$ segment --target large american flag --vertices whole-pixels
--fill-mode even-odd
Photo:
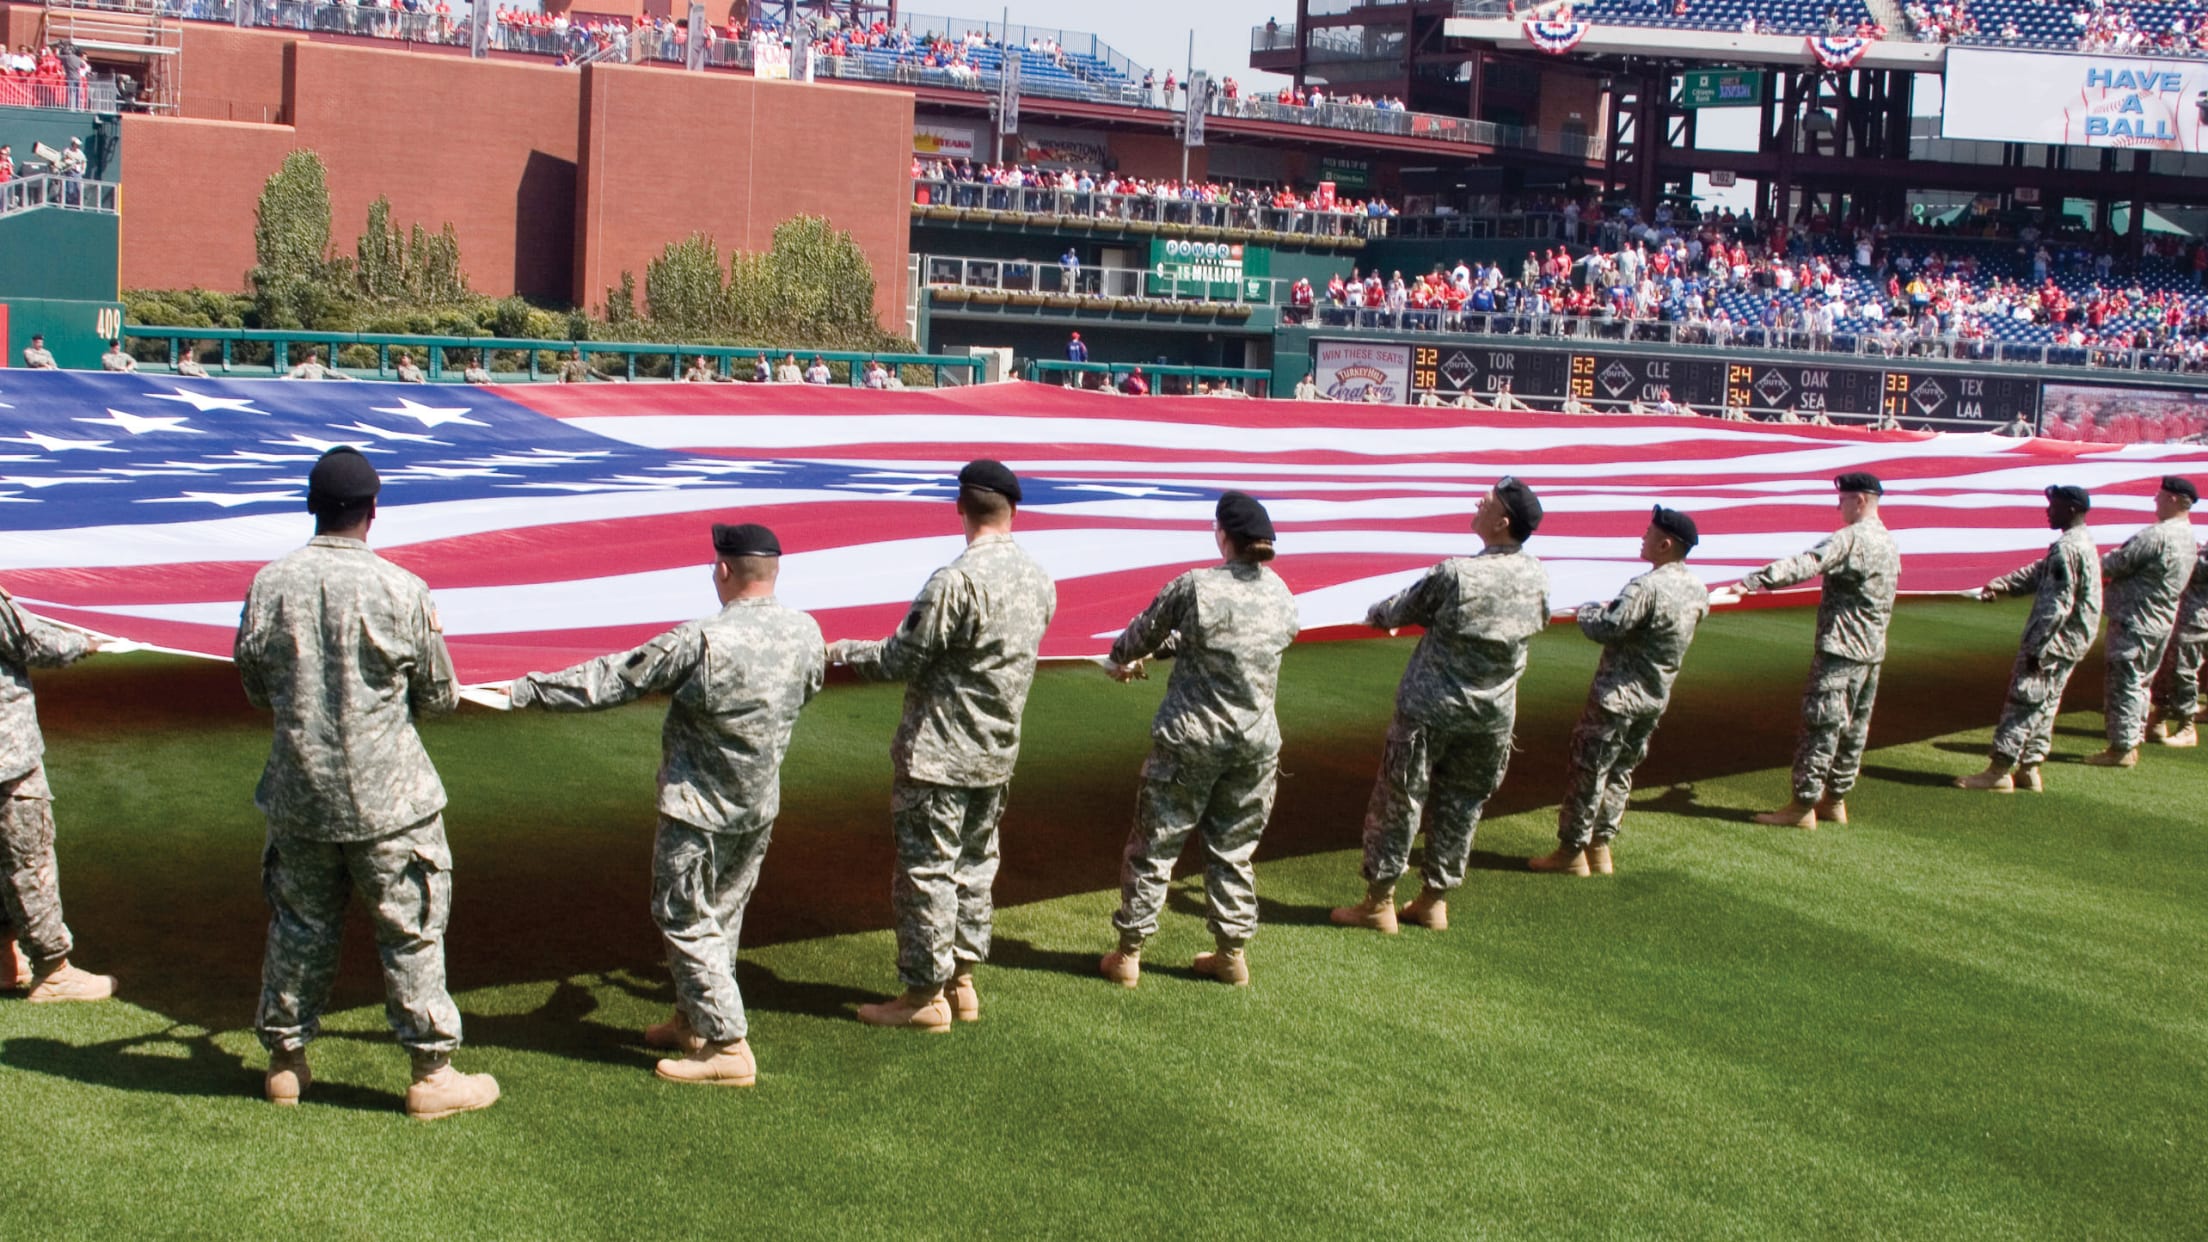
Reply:
[[[2059,481],[2093,489],[2095,535],[2109,546],[2151,521],[2152,495],[2166,472],[2208,478],[2208,450],[2197,446],[2094,446],[1971,435],[1192,398],[1127,399],[1017,383],[927,392],[741,385],[439,386],[0,371],[0,584],[45,617],[161,647],[227,658],[243,594],[255,570],[309,538],[303,479],[316,456],[337,443],[361,447],[386,480],[372,543],[431,584],[462,679],[479,685],[625,648],[716,606],[708,574],[710,521],[765,521],[783,540],[782,599],[816,614],[830,638],[886,634],[931,571],[959,554],[954,474],[971,457],[999,457],[1024,478],[1017,537],[1059,582],[1061,608],[1044,646],[1047,657],[1094,656],[1174,573],[1216,559],[1209,527],[1217,495],[1236,487],[1266,500],[1280,530],[1278,570],[1296,592],[1308,635],[1351,634],[1367,608],[1441,557],[1478,550],[1468,516],[1499,476],[1516,475],[1540,491],[1549,517],[1529,547],[1549,566],[1558,608],[1610,595],[1632,574],[1651,503],[1691,511],[1705,535],[1691,565],[1714,586],[1815,542],[1835,523],[1832,475],[1857,468],[1882,475],[1910,591],[1968,590],[2044,549],[2041,488]]]

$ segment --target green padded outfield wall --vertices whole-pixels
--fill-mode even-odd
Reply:
[[[8,367],[22,366],[22,351],[33,333],[42,333],[63,367],[98,368],[105,341],[120,328],[119,277],[119,216],[44,206],[0,217],[0,305],[7,306],[7,321],[0,337]]]

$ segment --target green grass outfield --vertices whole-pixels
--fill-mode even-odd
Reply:
[[[367,925],[356,920],[307,1106],[278,1112],[257,1098],[264,1057],[249,1032],[264,923],[252,789],[267,742],[228,670],[126,656],[41,677],[66,900],[83,964],[122,976],[122,1004],[0,1010],[0,1236],[699,1238],[804,1236],[1381,1237],[2203,1236],[2208,993],[2200,963],[2208,892],[2208,753],[2150,750],[2137,772],[2089,770],[2073,760],[2100,745],[2098,712],[2065,715],[2044,796],[1970,795],[1944,786],[1983,761],[2022,607],[1929,602],[1899,617],[1855,825],[1809,833],[1753,827],[1746,814],[1782,802],[1812,618],[1806,610],[1728,613],[1705,625],[1642,778],[1611,880],[1533,876],[1518,860],[1551,846],[1565,743],[1597,651],[1565,628],[1539,639],[1521,699],[1520,753],[1488,819],[1450,931],[1385,937],[1326,926],[1326,907],[1355,899],[1357,827],[1408,640],[1298,648],[1284,683],[1285,781],[1260,863],[1264,913],[1248,990],[1195,980],[1184,963],[1206,944],[1193,883],[1182,880],[1137,992],[1096,979],[1146,728],[1163,683],[1120,688],[1089,666],[1049,669],[1037,684],[1005,836],[996,955],[980,975],[986,1021],[937,1038],[863,1028],[850,1008],[893,988],[886,759],[897,688],[837,686],[808,709],[786,772],[785,814],[749,919],[741,973],[762,1074],[754,1090],[711,1090],[658,1083],[637,1035],[672,999],[645,910],[659,707],[587,717],[464,715],[424,731],[449,786],[458,883],[449,964],[469,1037],[462,1068],[496,1072],[507,1094],[492,1112],[420,1127],[398,1112],[406,1065],[385,1028]],[[2073,706],[2098,705],[2097,659],[2071,686]]]

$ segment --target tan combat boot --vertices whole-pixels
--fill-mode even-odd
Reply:
[[[1848,824],[1848,814],[1844,798],[1828,795],[1814,805],[1815,820],[1843,825]]]
[[[1540,873],[1553,873],[1583,877],[1591,875],[1591,868],[1583,848],[1561,844],[1549,854],[1532,857],[1527,860],[1528,869]]]
[[[1139,957],[1144,939],[1122,932],[1117,950],[1102,957],[1099,962],[1099,972],[1104,978],[1130,989],[1139,986],[1141,965]]]
[[[65,960],[56,964],[34,982],[26,998],[31,1003],[92,1002],[107,1000],[113,996],[116,982],[113,977],[93,974],[73,967]]]
[[[954,1019],[963,1022],[978,1022],[982,1013],[971,964],[962,964],[954,976],[947,994]]]
[[[2040,765],[2036,764],[2022,765],[2016,768],[2013,774],[2013,783],[2016,791],[2043,792],[2043,783]]]
[[[1990,760],[1987,768],[1980,773],[1956,778],[1953,782],[1957,788],[1996,792],[2013,792],[2017,786],[2010,764],[1996,760]]]
[[[2192,748],[2198,745],[2197,730],[2191,721],[2186,720],[2181,723],[2175,723],[2156,739],[2159,744],[2171,748]]]
[[[488,1074],[463,1074],[453,1069],[445,1053],[413,1053],[413,1080],[406,1093],[405,1110],[410,1119],[432,1121],[464,1112],[488,1108],[501,1097],[496,1079]]]
[[[1789,803],[1782,809],[1753,815],[1753,821],[1759,825],[1789,827],[1806,830],[1814,829],[1817,821],[1815,804],[1806,804],[1796,799],[1790,799]]]
[[[646,1028],[642,1036],[647,1047],[684,1053],[694,1052],[704,1043],[679,1008],[674,1009],[666,1021]]]
[[[2090,766],[2116,768],[2131,768],[2137,766],[2139,755],[2136,747],[2120,750],[2112,744],[2102,751],[2086,756],[2082,762]]]
[[[1398,912],[1399,921],[1419,925],[1434,931],[1443,931],[1448,929],[1448,917],[1446,891],[1423,885],[1420,892],[1413,901],[1404,905]]]
[[[1614,869],[1610,845],[1606,842],[1595,842],[1588,846],[1585,853],[1588,864],[1592,873],[1598,875],[1610,875],[1614,873]]]
[[[864,1023],[875,1026],[911,1028],[929,1033],[945,1033],[951,1028],[951,1011],[941,986],[926,988],[908,988],[898,996],[890,1000],[858,1006],[857,1017]]]
[[[296,1107],[305,1091],[311,1084],[311,1074],[304,1049],[273,1052],[264,1079],[264,1094],[269,1103],[282,1107]]]
[[[32,981],[28,964],[18,951],[16,939],[11,935],[0,937],[0,989],[12,990],[28,987]]]
[[[704,1042],[687,1056],[679,1059],[661,1059],[655,1066],[655,1076],[667,1081],[732,1087],[750,1087],[756,1082],[756,1067],[753,1054],[744,1038],[724,1043]]]
[[[1398,934],[1399,928],[1394,895],[1393,881],[1384,884],[1376,883],[1368,884],[1368,892],[1364,900],[1356,906],[1334,908],[1330,913],[1330,922],[1340,926],[1369,928],[1390,935]]]
[[[1244,949],[1241,944],[1219,938],[1216,951],[1196,954],[1191,967],[1197,974],[1209,976],[1223,983],[1235,986],[1247,986],[1250,982],[1250,974]]]

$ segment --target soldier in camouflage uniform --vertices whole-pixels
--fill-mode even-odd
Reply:
[[[1709,612],[1708,592],[1683,562],[1700,537],[1690,516],[1657,505],[1642,539],[1641,556],[1653,569],[1631,581],[1610,604],[1587,603],[1578,610],[1577,623],[1587,638],[1605,645],[1585,708],[1572,734],[1570,776],[1559,814],[1558,849],[1528,862],[1531,870],[1582,876],[1613,873],[1610,845],[1620,829],[1636,768],[1647,755],[1650,740],[1668,704],[1670,690],[1699,623]]]
[[[2101,558],[2108,620],[2105,654],[2107,663],[2104,706],[2108,747],[2084,760],[2095,766],[2130,768],[2138,763],[2138,746],[2146,733],[2150,702],[2150,684],[2171,638],[2180,603],[2199,553],[2188,517],[2199,496],[2194,483],[2180,476],[2163,477],[2156,498],[2156,521]]]
[[[958,507],[969,546],[959,558],[930,577],[895,634],[881,641],[840,640],[829,647],[828,659],[848,664],[863,678],[908,681],[903,717],[890,749],[895,769],[891,814],[899,857],[893,888],[902,994],[888,1002],[860,1006],[858,1017],[869,1024],[944,1032],[952,1017],[978,1021],[980,1007],[972,970],[988,954],[993,916],[991,890],[998,863],[998,830],[1018,749],[1021,714],[1034,677],[1040,641],[1056,608],[1056,592],[1050,578],[1010,537],[1021,490],[1017,476],[999,463],[982,459],[960,470]]]
[[[74,942],[64,920],[59,891],[50,790],[43,766],[43,744],[29,672],[32,667],[61,667],[99,649],[98,641],[81,632],[49,624],[25,614],[5,591],[0,589],[0,775],[0,892],[0,990],[29,987],[27,999],[36,1003],[103,1000],[113,995],[114,978],[80,970],[68,961]],[[19,941],[29,961],[20,960],[16,948]]]
[[[2208,549],[2201,550],[2196,557],[2188,586],[2182,597],[2172,639],[2153,688],[2154,702],[2159,718],[2148,736],[2159,744],[2176,748],[2188,748],[2198,745],[2194,718],[2199,709],[2200,677],[2204,656],[2208,656]]]
[[[1227,492],[1216,506],[1215,539],[1224,563],[1175,577],[1114,642],[1107,671],[1122,683],[1143,676],[1144,659],[1174,658],[1167,692],[1152,726],[1153,747],[1143,766],[1136,821],[1126,846],[1122,875],[1123,904],[1113,918],[1119,947],[1099,962],[1103,976],[1130,988],[1138,985],[1142,944],[1155,932],[1174,865],[1191,833],[1199,836],[1206,859],[1205,892],[1217,950],[1196,956],[1194,970],[1233,985],[1249,983],[1245,946],[1255,932],[1258,913],[1252,859],[1271,812],[1277,785],[1280,739],[1275,709],[1281,658],[1299,630],[1295,601],[1280,577],[1264,565],[1274,556],[1274,529],[1264,506],[1244,493]]]
[[[735,1086],[752,1085],[756,1070],[734,966],[743,912],[757,882],[779,805],[779,772],[800,710],[822,686],[824,644],[813,618],[779,604],[774,595],[782,547],[763,525],[715,525],[712,529],[715,590],[724,608],[715,616],[678,627],[630,652],[603,657],[555,674],[530,674],[511,683],[513,705],[556,711],[587,711],[616,706],[650,693],[671,692],[660,770],[652,913],[666,943],[678,999],[672,1017],[646,1031],[646,1044],[689,1054],[657,1062],[657,1076],[672,1081]]]
[[[425,1120],[489,1106],[499,1093],[490,1075],[460,1075],[449,1062],[461,1039],[460,1015],[446,989],[443,939],[451,908],[451,858],[442,822],[445,792],[414,727],[417,715],[450,712],[457,702],[454,673],[427,588],[417,577],[377,557],[366,543],[381,479],[360,452],[343,446],[323,455],[309,475],[308,507],[317,517],[317,535],[307,546],[260,570],[246,597],[234,655],[249,701],[275,713],[274,745],[254,798],[269,822],[262,883],[272,910],[256,1028],[271,1057],[264,1088],[272,1103],[294,1106],[311,1081],[304,1049],[315,1036],[336,970],[348,895],[358,887],[374,921],[391,1025],[414,1062],[406,1112]]]
[[[1755,815],[1756,823],[1813,830],[1819,820],[1847,823],[1845,799],[1859,776],[1896,596],[1900,563],[1897,549],[1878,512],[1883,489],[1879,480],[1869,473],[1852,472],[1835,479],[1842,524],[1833,535],[1806,552],[1750,572],[1739,583],[1744,591],[1775,590],[1822,575],[1815,654],[1803,699],[1801,732],[1793,767],[1791,801],[1785,808]]]
[[[1412,623],[1426,628],[1401,680],[1379,774],[1369,802],[1363,829],[1365,901],[1331,911],[1332,922],[1395,934],[1401,916],[1438,931],[1447,927],[1446,894],[1461,884],[1483,805],[1503,780],[1512,743],[1517,685],[1526,666],[1528,642],[1548,623],[1547,572],[1522,546],[1542,520],[1539,500],[1527,485],[1506,476],[1481,502],[1471,526],[1486,546],[1478,556],[1450,558],[1368,612],[1365,624],[1390,631]],[[1423,812],[1428,830],[1421,893],[1398,912],[1394,886],[1405,870]]]
[[[1987,769],[1954,781],[1960,788],[2001,792],[2043,789],[2040,766],[2050,752],[2054,723],[2069,676],[2094,643],[2102,608],[2102,583],[2097,549],[2086,521],[2091,499],[2084,489],[2069,485],[2046,488],[2048,525],[2061,533],[2042,559],[1988,583],[1978,594],[1985,601],[2033,590],[2035,599],[2022,638],[2002,716],[1993,737]]]

